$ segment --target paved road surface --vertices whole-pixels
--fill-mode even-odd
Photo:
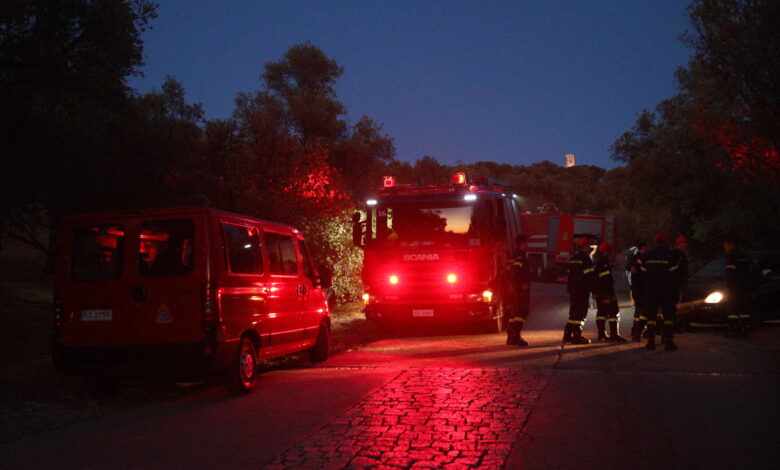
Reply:
[[[647,351],[635,343],[561,347],[560,340],[567,309],[563,285],[539,284],[533,286],[534,305],[525,336],[532,345],[524,350],[504,345],[500,335],[454,335],[433,331],[414,332],[400,337],[388,337],[330,359],[323,367],[276,371],[261,375],[257,389],[248,397],[232,398],[220,388],[212,388],[96,421],[84,423],[0,447],[0,468],[280,468],[484,468],[575,469],[778,468],[775,446],[780,430],[780,325],[767,325],[748,341],[722,339],[719,329],[703,328],[679,336],[679,352]],[[630,327],[630,307],[624,310],[623,331]],[[591,311],[585,335],[595,337]]]

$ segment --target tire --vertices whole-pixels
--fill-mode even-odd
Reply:
[[[226,373],[225,384],[228,390],[235,395],[246,395],[252,390],[257,372],[257,352],[254,344],[248,337],[242,337],[235,359]]]
[[[311,362],[316,364],[324,362],[329,356],[330,334],[330,330],[325,322],[322,322],[319,327],[316,343],[309,351],[309,357]]]

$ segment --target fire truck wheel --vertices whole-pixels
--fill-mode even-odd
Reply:
[[[230,392],[237,395],[244,395],[250,392],[254,384],[257,368],[257,356],[256,349],[253,342],[247,337],[242,337],[235,361],[227,371],[225,381],[225,385]]]
[[[329,355],[330,333],[328,325],[324,322],[322,322],[319,327],[316,343],[309,351],[309,358],[312,363],[320,363],[325,361]]]

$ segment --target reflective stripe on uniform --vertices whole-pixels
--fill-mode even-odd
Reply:
[[[674,325],[674,321],[670,320],[665,320],[664,323],[664,325]]]
[[[608,317],[602,316],[596,316],[596,320],[606,320],[607,318]]]
[[[726,269],[736,269],[736,266],[734,265],[725,265]]]
[[[730,319],[737,319],[740,317],[737,315],[728,315],[727,318]]]
[[[594,268],[588,268],[583,270],[583,274],[586,274],[594,271]]]
[[[583,321],[572,320],[568,320],[568,324],[583,326],[585,322]]]
[[[740,313],[739,318],[751,318],[751,315],[749,314],[741,314]]]
[[[607,270],[607,271],[600,272],[598,275],[599,277],[603,277],[608,275],[611,274],[611,271]]]
[[[608,322],[617,322],[619,321],[619,317],[613,317],[608,319]]]
[[[641,320],[639,321],[647,321],[647,317],[643,315],[640,315],[639,319]]]
[[[513,317],[515,318],[511,318],[507,321],[512,322],[519,322],[524,323],[526,320],[524,318],[520,317]]]
[[[679,267],[679,265],[675,265],[675,266],[669,268],[669,272],[671,272],[677,270]]]
[[[523,263],[518,261],[513,261],[512,265],[515,266],[523,267]]]
[[[638,322],[642,321],[642,317],[634,317],[633,320],[634,322]]]
[[[645,263],[650,264],[669,264],[669,261],[667,260],[649,260]]]
[[[568,263],[572,264],[579,263],[577,264],[581,264],[584,262],[581,260],[575,260],[573,259],[568,261],[570,262]]]

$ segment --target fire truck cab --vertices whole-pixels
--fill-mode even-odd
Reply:
[[[465,173],[455,173],[450,186],[397,185],[393,177],[385,177],[383,189],[366,200],[364,220],[358,213],[353,220],[353,242],[364,250],[362,278],[365,289],[363,296],[366,318],[386,324],[427,321],[451,323],[470,322],[500,330],[502,301],[499,282],[507,261],[513,250],[513,240],[520,232],[520,212],[518,202],[507,184],[493,179],[477,178],[467,181]]]

